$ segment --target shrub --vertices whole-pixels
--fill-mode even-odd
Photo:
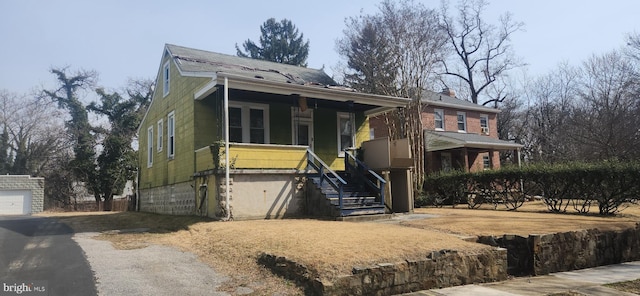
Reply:
[[[449,204],[467,203],[470,208],[476,208],[483,203],[493,203],[495,209],[500,204],[511,210],[519,208],[526,199],[534,195],[540,195],[550,212],[565,213],[570,204],[578,213],[588,213],[592,204],[597,203],[600,215],[612,215],[622,210],[631,203],[637,203],[640,195],[640,162],[623,163],[614,161],[596,163],[537,164],[523,167],[472,173],[456,171],[446,173],[442,172],[426,176],[424,185],[426,200],[437,206]]]

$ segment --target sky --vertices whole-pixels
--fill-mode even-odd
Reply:
[[[0,64],[0,89],[20,94],[27,94],[38,89],[55,87],[55,78],[48,69],[68,66],[71,71],[82,69],[98,71],[99,85],[111,90],[124,88],[129,78],[155,78],[160,65],[161,54],[165,43],[228,54],[236,55],[235,44],[241,45],[247,38],[258,42],[260,25],[270,18],[291,20],[310,42],[308,66],[312,68],[324,68],[329,75],[341,59],[335,49],[336,40],[342,37],[346,18],[377,13],[380,1],[351,0],[295,1],[287,0],[255,1],[243,0],[222,1],[189,0],[173,1],[155,0],[0,0],[0,57],[4,60]],[[640,32],[640,1],[631,0],[583,1],[565,0],[489,0],[484,20],[496,24],[501,14],[510,12],[514,20],[524,22],[524,30],[515,33],[511,39],[515,54],[527,64],[526,69],[531,76],[544,75],[552,70],[561,62],[577,65],[594,54],[600,54],[624,46],[627,33]],[[440,6],[440,0],[415,0],[437,10]]]

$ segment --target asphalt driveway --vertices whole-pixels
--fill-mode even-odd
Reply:
[[[38,290],[44,295],[96,295],[97,292],[93,273],[82,249],[72,238],[74,234],[70,227],[53,219],[40,217],[20,216],[0,216],[0,291],[1,295],[19,295],[17,290],[31,289],[33,294],[27,293],[27,295],[39,295]]]

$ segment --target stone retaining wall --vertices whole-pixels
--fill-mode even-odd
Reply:
[[[640,222],[632,228],[618,231],[601,231],[597,229],[542,235],[530,235],[529,238],[533,252],[533,259],[534,275],[542,275],[557,272],[588,268],[625,262],[640,260]]]
[[[479,237],[477,242],[490,245],[502,247],[508,250],[508,272],[512,275],[543,275],[555,272],[567,271],[640,260],[640,222],[633,227],[616,231],[602,231],[595,229],[540,235],[533,234],[526,237],[511,235],[505,235],[501,237]]]
[[[259,262],[281,276],[295,281],[305,287],[307,295],[391,295],[415,291],[468,284],[489,282],[505,280],[507,276],[507,249],[495,248],[475,254],[468,254],[451,250],[445,250],[430,253],[424,260],[406,261],[395,263],[381,263],[374,266],[360,267],[354,267],[351,275],[345,275],[331,281],[321,278],[317,271],[310,270],[303,265],[284,258],[263,253],[259,258]]]

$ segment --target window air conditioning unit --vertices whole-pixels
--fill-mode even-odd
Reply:
[[[489,135],[489,128],[487,127],[481,127],[481,130],[482,134],[487,135]]]

